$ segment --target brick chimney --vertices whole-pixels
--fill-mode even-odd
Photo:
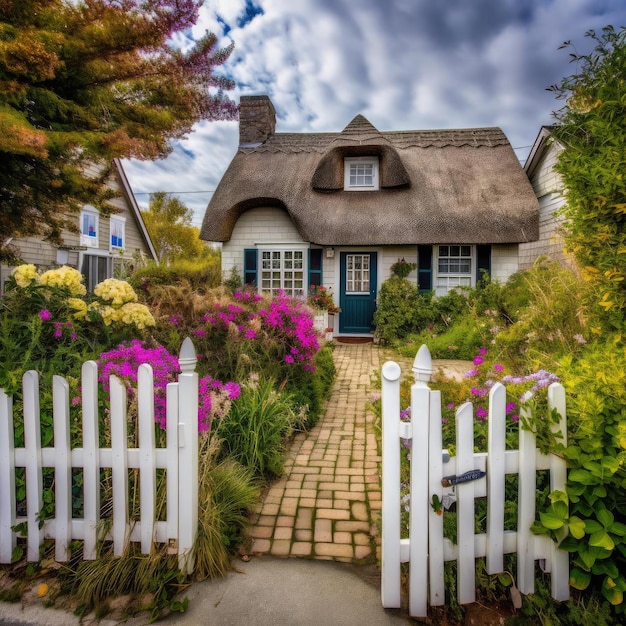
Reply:
[[[268,139],[275,131],[276,121],[276,113],[273,104],[267,95],[260,95],[256,96],[241,96],[239,110],[239,145],[256,144],[262,143]]]

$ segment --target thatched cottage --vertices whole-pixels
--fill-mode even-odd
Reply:
[[[377,293],[394,263],[401,259],[418,264],[418,269],[409,276],[421,289],[443,294],[458,286],[473,286],[485,270],[496,280],[505,280],[519,268],[519,244],[538,239],[539,210],[534,191],[506,136],[498,127],[446,130],[380,131],[359,114],[342,131],[334,133],[276,133],[276,111],[267,95],[241,97],[239,148],[207,207],[201,231],[203,240],[222,243],[222,269],[226,276],[235,268],[245,281],[263,292],[281,289],[295,296],[305,296],[312,285],[324,285],[331,289],[342,312],[335,319],[335,333],[350,335],[371,334]]]

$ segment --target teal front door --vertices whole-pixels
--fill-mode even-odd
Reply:
[[[342,252],[340,256],[340,300],[339,304],[341,311],[339,322],[339,332],[346,334],[370,334],[373,329],[373,318],[376,306],[377,252]]]

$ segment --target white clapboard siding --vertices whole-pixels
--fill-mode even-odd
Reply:
[[[167,385],[166,408],[167,430],[165,448],[155,448],[154,386],[152,368],[148,363],[139,366],[137,399],[139,447],[133,448],[128,445],[128,409],[126,388],[114,375],[110,379],[110,432],[101,433],[111,442],[108,448],[99,448],[98,381],[97,363],[90,361],[83,364],[81,373],[82,447],[71,448],[69,385],[61,376],[53,376],[53,447],[42,447],[38,372],[28,371],[23,375],[24,416],[24,448],[15,448],[13,399],[0,388],[0,563],[11,563],[19,534],[15,525],[27,523],[27,560],[38,562],[43,539],[55,540],[55,559],[60,562],[68,562],[70,543],[75,540],[83,541],[83,559],[97,559],[97,546],[101,540],[112,541],[114,555],[123,555],[130,542],[139,542],[142,554],[150,553],[157,542],[177,549],[180,568],[190,574],[194,568],[193,548],[198,525],[198,376],[195,371],[196,357],[193,343],[187,337],[182,346],[179,361],[181,372],[177,382]],[[101,470],[110,470],[112,490],[112,517],[109,530],[104,530],[100,510]],[[44,469],[54,469],[54,494],[55,518],[42,521]],[[139,520],[129,520],[129,469],[139,470],[140,504]],[[75,467],[83,470],[83,518],[73,518],[72,472]],[[166,470],[166,521],[156,521],[156,469]],[[17,516],[16,495],[16,468],[24,468],[26,484],[26,516]]]
[[[382,367],[382,418],[383,426],[382,487],[382,573],[381,596],[384,608],[399,608],[401,595],[400,562],[409,562],[409,614],[415,617],[427,617],[428,607],[445,604],[444,563],[448,560],[457,563],[457,600],[462,604],[475,602],[476,577],[475,558],[485,557],[488,574],[504,572],[504,555],[515,553],[518,561],[517,586],[523,594],[534,593],[535,562],[539,561],[544,571],[551,573],[551,593],[554,598],[561,601],[569,599],[569,555],[546,536],[536,536],[529,530],[535,519],[536,474],[538,470],[550,470],[550,489],[564,491],[567,477],[565,460],[553,454],[542,454],[537,450],[534,433],[519,428],[519,450],[506,450],[506,388],[498,382],[490,389],[489,400],[488,452],[474,453],[474,417],[471,403],[464,404],[456,411],[456,456],[449,458],[442,448],[441,395],[426,386],[433,368],[427,346],[422,346],[416,356],[413,368],[416,380],[411,391],[411,422],[400,421],[400,366],[391,360]],[[412,439],[409,539],[400,539],[400,439]],[[453,490],[442,483],[445,477],[464,474],[476,470],[487,473],[472,480],[456,484],[453,491],[456,500],[457,535],[455,543],[443,536],[443,510],[435,505]],[[518,518],[516,531],[504,531],[505,478],[507,474],[518,474]],[[553,383],[548,390],[548,407],[556,409],[562,419],[552,429],[566,438],[566,407],[564,389],[559,383]],[[475,534],[475,501],[476,497],[487,497],[487,528],[484,534]]]

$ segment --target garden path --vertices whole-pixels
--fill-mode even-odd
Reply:
[[[317,425],[307,433],[299,433],[292,442],[283,477],[271,485],[259,507],[249,535],[251,539],[250,553],[351,562],[376,562],[380,559],[381,477],[381,460],[377,444],[375,416],[368,406],[377,390],[373,384],[375,372],[380,372],[383,363],[390,358],[397,360],[405,374],[411,372],[412,359],[398,357],[371,343],[359,344],[335,343],[334,354],[337,375],[323,415]],[[434,367],[449,376],[468,369],[467,362],[433,362]]]

